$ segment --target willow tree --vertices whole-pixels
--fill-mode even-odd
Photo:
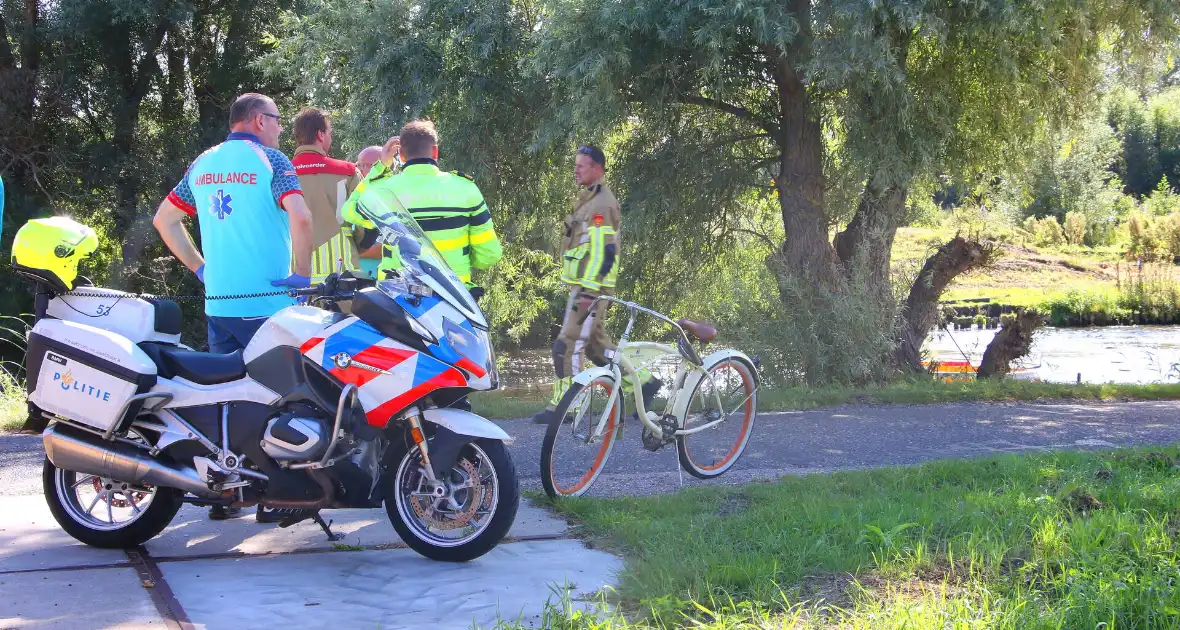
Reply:
[[[1023,139],[1035,128],[1062,120],[1088,104],[1101,75],[1100,52],[1106,48],[1132,52],[1175,32],[1177,6],[1162,0],[1080,0],[949,2],[942,0],[743,0],[557,0],[543,32],[536,69],[554,85],[554,111],[566,114],[568,122],[599,129],[628,122],[660,132],[645,151],[627,157],[619,170],[643,170],[664,147],[690,144],[708,153],[690,153],[650,174],[657,187],[693,191],[677,198],[676,221],[703,226],[725,212],[724,204],[774,182],[782,230],[771,260],[785,312],[806,322],[798,328],[812,344],[809,380],[826,380],[838,370],[823,358],[840,356],[833,347],[863,346],[861,377],[871,377],[897,340],[892,311],[854,334],[838,325],[848,310],[884,309],[889,303],[890,250],[915,182],[942,173],[972,178],[998,164],[1021,159]],[[853,209],[829,199],[829,191],[850,185],[860,189]],[[645,179],[640,171],[629,176],[634,182]],[[716,178],[720,170],[738,174]],[[902,308],[902,321],[914,317]]]
[[[331,109],[336,115],[337,139],[351,156],[364,145],[380,144],[412,118],[427,116],[436,122],[440,135],[440,164],[445,170],[457,169],[472,174],[487,200],[507,253],[488,276],[476,279],[489,289],[485,301],[497,331],[516,342],[533,333],[540,344],[548,331],[533,323],[545,321],[560,292],[554,260],[542,249],[560,235],[555,227],[575,192],[572,174],[561,165],[571,151],[561,142],[535,145],[533,131],[551,116],[540,96],[549,86],[524,71],[524,63],[535,51],[535,30],[546,14],[540,0],[375,0],[359,3],[354,0],[313,0],[298,13],[287,13],[272,39],[276,49],[261,62],[273,74],[292,81],[297,88],[292,100]]]

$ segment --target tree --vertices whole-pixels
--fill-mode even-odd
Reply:
[[[1150,194],[1162,177],[1168,177],[1171,182],[1180,182],[1180,87],[1168,87],[1145,99],[1129,89],[1119,90],[1112,98],[1107,110],[1107,118],[1110,125],[1117,133],[1122,145],[1114,170],[1125,184],[1125,192],[1141,198]]]
[[[533,134],[552,114],[541,96],[550,89],[545,80],[525,74],[522,67],[535,50],[534,31],[545,16],[545,4],[532,0],[490,0],[473,4],[465,0],[376,0],[362,4],[349,0],[315,0],[298,12],[286,13],[272,40],[275,49],[261,63],[273,78],[296,85],[292,101],[326,107],[334,113],[338,141],[349,154],[364,146],[382,142],[411,119],[426,116],[435,121],[440,134],[440,161],[444,169],[470,172],[484,194],[506,249],[505,260],[479,281],[488,289],[488,303],[505,306],[491,311],[495,331],[511,330],[512,342],[530,335],[548,337],[548,331],[534,328],[532,322],[544,321],[561,290],[550,257],[539,255],[541,249],[554,246],[561,233],[558,227],[575,192],[571,174],[573,149],[567,140],[538,146]]]
[[[544,30],[537,69],[554,84],[555,111],[566,115],[556,126],[610,127],[626,120],[651,131],[652,145],[620,166],[636,180],[659,181],[637,174],[667,147],[698,148],[658,185],[694,191],[677,210],[677,220],[700,226],[718,215],[717,200],[738,200],[775,181],[783,232],[773,260],[785,310],[797,317],[810,317],[812,331],[850,303],[838,298],[853,293],[889,296],[888,273],[892,238],[905,216],[907,195],[916,178],[937,173],[966,174],[1020,158],[1022,143],[1036,128],[1084,108],[1100,78],[1099,49],[1111,41],[1127,50],[1143,48],[1145,36],[1164,37],[1175,28],[1175,5],[1153,2],[954,3],[913,1],[753,2],[623,0],[559,1]],[[839,186],[838,178],[857,183],[861,190],[854,211],[831,205],[827,192]],[[821,356],[843,341],[849,331],[832,330],[816,336],[814,353]],[[882,330],[862,344],[880,358]],[[841,225],[833,241],[828,230]],[[718,170],[733,176],[712,177]]]
[[[264,91],[281,98],[290,89],[278,82],[264,80],[261,71],[249,61],[268,49],[262,38],[291,0],[246,0],[230,3],[213,0],[84,0],[0,0],[0,121],[0,167],[8,188],[5,250],[18,226],[31,217],[67,213],[97,229],[102,247],[86,272],[93,280],[132,290],[196,292],[199,285],[187,272],[168,275],[174,266],[148,222],[155,208],[199,151],[221,140],[227,130],[227,110],[235,95],[247,90]],[[7,313],[27,313],[31,303],[25,283],[9,283],[0,288],[0,308]],[[197,332],[194,344],[203,336],[198,309],[188,311],[188,331]]]

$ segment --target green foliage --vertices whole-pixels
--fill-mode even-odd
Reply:
[[[773,322],[773,348],[782,348],[787,370],[779,373],[790,382],[799,382],[814,386],[820,384],[862,384],[884,381],[891,373],[891,366],[886,358],[894,346],[893,329],[896,304],[893,295],[881,295],[870,287],[866,278],[853,277],[844,291],[834,292],[808,278],[796,277],[779,269],[777,274],[778,290],[784,315]]]
[[[12,236],[27,219],[57,214],[70,215],[100,232],[101,250],[85,273],[96,282],[128,290],[191,294],[199,292],[200,284],[169,257],[150,222],[154,210],[197,154],[225,137],[229,105],[235,96],[248,90],[274,94],[282,104],[283,85],[266,81],[250,62],[266,48],[261,35],[274,25],[280,10],[293,6],[293,0],[192,0],[186,3],[173,0],[40,0],[0,5],[5,36],[0,40],[0,173],[4,174],[7,197],[0,265],[7,266]],[[31,293],[24,281],[0,285],[0,313],[17,313],[31,311]],[[204,337],[201,308],[185,308],[185,321],[187,342],[199,346]]]
[[[1063,226],[1063,230],[1066,241],[1072,245],[1080,245],[1084,244],[1087,232],[1087,220],[1084,214],[1078,211],[1070,211],[1065,216],[1065,220]]]
[[[527,339],[528,335],[544,323],[560,319],[562,312],[554,312],[554,304],[563,306],[570,291],[558,279],[560,269],[552,257],[545,253],[527,249],[515,243],[507,243],[501,260],[483,280],[487,292],[481,303],[495,336],[494,345],[518,345],[527,340],[533,341],[535,346],[548,343],[547,330],[541,329],[542,335]]]
[[[1176,209],[1163,216],[1151,214],[1145,211],[1133,211],[1127,222],[1127,228],[1129,239],[1127,251],[1128,256],[1147,261],[1173,261],[1180,257],[1180,209]],[[1144,208],[1151,208],[1145,201]]]
[[[575,192],[571,175],[574,145],[567,137],[539,146],[533,134],[553,116],[541,97],[550,91],[547,79],[526,74],[521,67],[534,51],[533,30],[546,13],[546,5],[528,0],[498,0],[474,4],[455,0],[380,0],[360,4],[346,0],[315,0],[298,11],[286,12],[271,42],[275,50],[259,62],[269,75],[296,85],[295,103],[322,106],[334,111],[338,142],[349,156],[364,146],[382,143],[412,118],[430,117],[440,132],[440,161],[443,168],[471,172],[488,202],[500,239],[507,245],[504,258],[490,274],[475,280],[485,284],[498,342],[548,344],[552,320],[560,315],[567,291],[557,285],[553,255]],[[622,274],[640,265],[624,252]],[[390,25],[411,36],[390,38]]]
[[[1121,90],[1113,96],[1107,108],[1107,118],[1111,127],[1117,131],[1122,145],[1114,170],[1125,184],[1126,192],[1137,197],[1147,196],[1154,190],[1161,178],[1166,177],[1172,182],[1180,182],[1180,86],[1174,86],[1144,99],[1130,89]]]
[[[1006,183],[997,196],[1002,203],[1019,208],[1019,214],[1025,217],[1048,218],[1067,227],[1064,232],[1044,221],[1027,230],[1035,233],[1037,242],[1042,245],[1057,245],[1064,241],[1079,245],[1084,243],[1096,245],[1109,243],[1119,207],[1121,185],[1109,169],[1117,154],[1118,145],[1115,133],[1103,119],[1090,118],[1063,141],[1055,134],[1047,134],[1035,145],[1031,167],[1025,174],[1019,174]],[[1073,214],[1072,224],[1068,219]]]
[[[1122,308],[1134,312],[1137,321],[1163,324],[1180,323],[1180,283],[1171,264],[1155,265],[1149,264],[1140,269],[1129,271],[1125,280],[1120,283],[1120,295],[1119,304]],[[1180,220],[1175,223],[1180,228]]]
[[[1078,289],[1052,293],[1041,300],[1037,308],[1048,315],[1050,325],[1058,326],[1081,326],[1126,324],[1169,324],[1180,322],[1180,279],[1176,278],[1171,264],[1146,263],[1142,269],[1135,265],[1119,266],[1119,284],[1111,290],[1082,290]]]
[[[1065,242],[1065,234],[1060,223],[1055,216],[1047,216],[1039,219],[1031,216],[1026,218],[1022,226],[1025,232],[1032,236],[1035,244],[1042,246],[1059,246]]]
[[[1175,36],[1177,7],[1158,0],[1050,0],[1046,3],[834,2],[595,0],[307,0],[71,1],[0,4],[5,37],[0,39],[0,166],[9,188],[6,236],[31,216],[69,213],[102,231],[104,246],[90,275],[99,283],[166,294],[199,292],[197,281],[168,256],[148,222],[154,209],[194,156],[224,136],[228,103],[247,89],[274,94],[285,115],[308,103],[333,111],[339,154],[381,142],[412,117],[429,116],[441,129],[443,168],[470,171],[486,195],[506,250],[505,262],[481,278],[500,344],[547,345],[566,292],[553,279],[553,255],[575,187],[570,176],[573,149],[589,141],[608,148],[610,181],[624,205],[621,294],[667,312],[715,317],[742,343],[766,348],[772,362],[805,381],[879,379],[893,329],[888,246],[899,224],[936,219],[926,199],[942,177],[955,183],[958,198],[980,201],[993,173],[1018,173],[1035,162],[1036,177],[1013,186],[1047,208],[1037,216],[1085,214],[1088,244],[1109,242],[1113,218],[1131,211],[1095,169],[1114,147],[1147,146],[1133,170],[1175,177],[1177,92],[1164,86],[1133,95],[1108,109],[1108,129],[1063,124],[1092,105],[1112,66],[1129,71],[1160,60],[1154,46]],[[23,312],[30,306],[27,288],[12,282],[0,288],[0,311]],[[838,257],[831,234],[857,218],[866,229]],[[186,340],[198,346],[203,335],[199,308],[186,308]],[[1063,128],[1079,135],[1065,155]],[[998,206],[1025,207],[1025,197]]]
[[[1074,290],[1066,292],[1054,294],[1045,299],[1040,308],[1048,314],[1049,324],[1056,326],[1105,325],[1131,323],[1133,312],[1123,306],[1118,294]]]
[[[1168,178],[1164,175],[1150,195],[1144,198],[1141,207],[1148,214],[1158,217],[1180,212],[1180,195],[1172,190]]]

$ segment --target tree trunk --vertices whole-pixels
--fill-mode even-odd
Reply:
[[[854,216],[846,228],[835,237],[834,244],[836,255],[850,276],[858,271],[856,262],[864,266],[870,286],[883,295],[891,293],[890,276],[891,250],[896,232],[905,216],[907,195],[906,188],[898,186],[880,187],[875,177],[866,184]]]
[[[986,348],[977,373],[977,380],[997,377],[1001,378],[1010,372],[1010,363],[1014,360],[1026,356],[1030,350],[1034,331],[1043,324],[1043,319],[1039,313],[1021,310],[1014,318],[1005,323]]]
[[[776,180],[786,237],[779,252],[788,270],[799,278],[808,278],[834,288],[838,279],[835,254],[828,240],[823,169],[823,149],[822,126],[807,90],[805,79],[797,69],[798,61],[807,57],[811,39],[811,0],[791,0],[791,6],[800,29],[789,49],[784,51],[768,50],[778,92],[781,132],[777,141],[782,152],[779,175]]]
[[[121,287],[125,274],[137,268],[140,263],[140,253],[149,234],[151,210],[140,205],[140,193],[144,182],[140,159],[136,155],[136,136],[142,105],[160,71],[157,54],[170,24],[167,9],[161,9],[161,14],[141,43],[144,50],[143,54],[136,54],[136,34],[129,31],[121,34],[126,37],[125,44],[112,61],[112,66],[119,70],[124,103],[114,112],[112,139],[117,167],[115,186],[116,212],[114,216],[114,236],[122,241],[122,260],[115,263],[110,282],[115,287]]]
[[[953,279],[964,272],[987,265],[993,258],[994,246],[989,243],[980,243],[957,236],[928,258],[910,290],[908,297],[899,314],[899,341],[894,353],[894,366],[918,372],[923,371],[920,352],[922,344],[938,320],[937,304],[943,292]]]
[[[38,0],[25,0],[24,7],[25,21],[20,43],[21,57],[21,67],[29,75],[35,77],[39,73],[41,53],[40,39],[38,35],[39,21],[39,11]],[[31,120],[36,103],[36,82],[31,82],[24,95],[24,110],[28,112]]]

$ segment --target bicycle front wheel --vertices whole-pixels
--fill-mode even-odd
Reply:
[[[613,376],[601,375],[586,384],[574,383],[563,397],[546,432],[541,451],[541,479],[545,492],[552,498],[579,496],[588,491],[605,467],[614,444],[622,434],[623,420],[623,406],[619,396],[611,403],[610,397],[616,386]]]
[[[698,432],[678,435],[677,440],[679,461],[684,470],[695,477],[703,479],[715,478],[726,472],[738,461],[750,438],[757,411],[757,380],[753,366],[740,357],[725,357],[706,368],[709,376],[702,377],[693,390],[682,424],[682,431],[704,428]]]

